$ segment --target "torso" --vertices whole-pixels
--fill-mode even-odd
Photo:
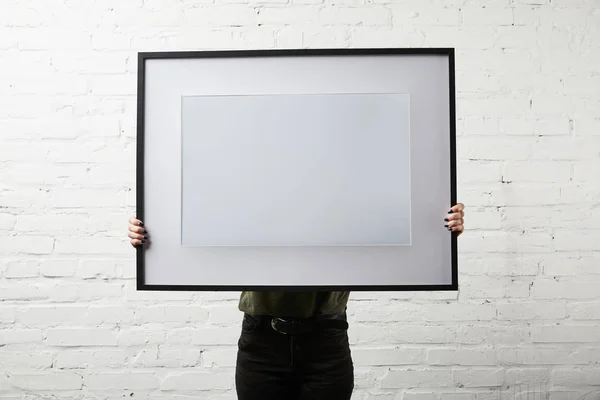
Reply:
[[[269,315],[284,318],[307,318],[321,314],[331,314],[345,311],[347,306],[350,292],[333,291],[331,292],[314,292],[310,291],[302,292],[287,292],[283,291],[271,292],[246,291],[241,293],[239,304],[240,311],[254,315]]]

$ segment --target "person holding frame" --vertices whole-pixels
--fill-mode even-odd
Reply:
[[[354,367],[349,342],[346,310],[350,292],[241,292],[239,309],[243,314],[241,332],[238,342],[235,377],[236,390],[239,400],[350,400],[354,387]],[[464,232],[464,203],[458,203],[451,208],[443,219],[443,227],[459,236]],[[148,229],[142,221],[133,216],[128,221],[128,236],[133,247],[145,245],[149,239]]]

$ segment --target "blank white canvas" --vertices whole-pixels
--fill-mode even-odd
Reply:
[[[182,246],[341,246],[364,245],[410,245],[410,153],[409,96],[405,94],[322,94],[195,96],[182,96]]]

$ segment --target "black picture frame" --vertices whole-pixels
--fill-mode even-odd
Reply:
[[[344,56],[411,55],[422,56],[431,55],[447,57],[448,62],[449,94],[449,107],[448,111],[450,142],[450,197],[447,202],[449,207],[457,203],[456,137],[455,48],[327,48],[323,49],[282,49],[236,50],[176,51],[139,52],[137,71],[137,109],[136,178],[136,217],[144,222],[145,210],[144,188],[145,182],[145,140],[146,90],[146,63],[151,60],[247,57],[326,56]],[[145,258],[145,246],[136,247],[136,286],[139,291],[292,291],[300,292],[313,291],[458,291],[458,245],[456,232],[449,232],[448,238],[451,242],[451,283],[436,285],[334,285],[304,286],[284,285],[280,286],[264,285],[194,285],[150,284],[146,283]]]

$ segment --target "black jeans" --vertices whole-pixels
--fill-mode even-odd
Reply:
[[[235,378],[238,400],[350,400],[354,387],[354,368],[346,329],[329,329],[295,335],[282,334],[274,330],[265,320],[244,314],[241,333],[239,340]]]

